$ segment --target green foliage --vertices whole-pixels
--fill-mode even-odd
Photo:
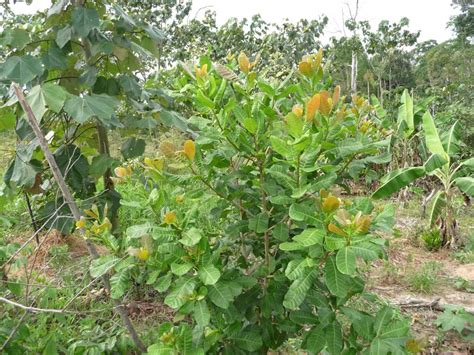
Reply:
[[[446,133],[442,134],[436,126],[433,117],[427,110],[422,117],[422,125],[426,149],[432,154],[425,162],[423,166],[398,169],[385,176],[381,181],[381,186],[371,195],[375,198],[387,197],[422,177],[429,175],[435,176],[443,186],[434,196],[430,214],[430,225],[433,226],[439,222],[442,246],[454,245],[458,242],[456,232],[456,221],[453,208],[453,200],[455,192],[455,186],[462,192],[469,196],[474,196],[474,179],[470,176],[473,170],[472,157],[462,160],[458,159],[460,142],[459,135],[458,122],[454,123]],[[401,122],[405,122],[406,114],[404,114]]]
[[[466,311],[463,307],[457,306],[447,306],[443,313],[435,320],[435,324],[439,327],[445,332],[453,330],[463,337],[472,340],[474,329],[474,316]]]
[[[413,270],[407,275],[406,279],[410,288],[414,291],[420,293],[430,294],[434,292],[436,288],[439,284],[439,271],[440,267],[439,263],[430,261],[423,264],[419,270]]]
[[[424,231],[423,231],[421,235],[421,239],[422,239],[426,248],[431,251],[435,251],[440,249],[442,245],[442,240],[440,231],[437,229],[429,229]]]
[[[159,154],[145,158],[143,163],[131,162],[133,185],[144,179],[151,192],[130,194],[121,204],[135,208],[135,222],[126,229],[126,240],[121,250],[131,254],[116,266],[113,278],[119,278],[125,268],[138,287],[145,282],[163,295],[165,304],[175,311],[175,319],[189,318],[190,322],[162,326],[160,341],[148,348],[151,353],[191,350],[200,353],[267,351],[280,348],[289,339],[303,335],[303,348],[314,351],[318,348],[336,354],[344,350],[383,349],[401,352],[408,329],[407,322],[398,319],[390,309],[384,309],[374,316],[350,306],[348,300],[364,292],[364,282],[357,265],[383,257],[384,240],[379,237],[377,231],[389,231],[393,223],[390,205],[377,213],[369,199],[361,198],[345,202],[328,192],[351,177],[346,169],[356,159],[365,169],[365,159],[386,152],[389,144],[382,135],[358,129],[359,120],[378,125],[369,102],[357,97],[351,105],[329,98],[329,85],[317,67],[312,75],[294,74],[294,78],[281,83],[269,83],[259,72],[248,71],[244,59],[223,67],[201,57],[201,67],[187,68],[176,84],[175,99],[189,106],[192,115],[187,125],[195,132],[194,139],[184,142],[182,151],[166,143]],[[354,326],[349,333],[342,325],[341,311],[353,320],[363,318],[370,326],[366,328]],[[93,267],[94,275],[105,270],[118,259],[108,256]],[[309,99],[316,94],[321,96],[320,107],[310,115]],[[119,292],[113,283],[112,294]]]

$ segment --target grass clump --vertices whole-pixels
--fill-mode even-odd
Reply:
[[[439,284],[439,273],[441,269],[442,265],[440,263],[433,261],[429,261],[422,265],[421,268],[417,268],[413,270],[407,275],[406,280],[409,288],[415,292],[420,293],[428,294],[432,294],[435,290]]]

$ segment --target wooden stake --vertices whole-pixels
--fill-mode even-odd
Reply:
[[[37,120],[30,106],[27,102],[21,89],[18,84],[13,83],[13,88],[18,99],[22,107],[26,114],[29,123],[39,141],[40,146],[50,167],[54,177],[61,191],[64,200],[68,205],[76,222],[81,219],[81,214],[73,197],[56,162],[45,138],[41,130]],[[139,350],[146,353],[146,348],[138,336],[135,329],[132,324],[125,309],[120,300],[113,300],[117,312],[120,316],[125,326]],[[95,259],[100,257],[94,244],[90,239],[86,237],[84,229],[80,229],[80,233],[85,239],[87,248],[92,258]],[[106,272],[102,277],[105,289],[106,289],[110,295],[110,280],[109,276]]]

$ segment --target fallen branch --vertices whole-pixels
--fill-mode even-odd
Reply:
[[[27,102],[21,89],[18,84],[13,83],[13,88],[18,99],[22,107],[26,114],[27,119],[30,125],[39,141],[39,144],[51,169],[51,171],[60,189],[64,200],[68,205],[73,216],[76,221],[80,220],[81,214],[77,205],[71,193],[57,164],[45,138],[40,128],[37,120],[30,106]],[[113,300],[117,312],[120,316],[126,328],[130,334],[134,342],[140,351],[146,352],[146,348],[138,336],[125,309],[119,300]],[[85,239],[87,248],[92,258],[95,259],[99,257],[96,247],[90,239],[86,237],[84,228],[78,231]],[[102,278],[105,288],[110,295],[110,279],[108,274],[104,274]]]
[[[430,308],[434,310],[440,311],[444,311],[448,306],[462,307],[469,313],[474,315],[474,308],[470,307],[466,307],[459,305],[454,305],[443,302],[440,297],[433,300],[419,299],[412,299],[410,298],[403,302],[394,303],[394,305],[398,306],[401,308]]]

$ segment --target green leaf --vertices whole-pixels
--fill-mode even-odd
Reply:
[[[150,355],[174,355],[176,354],[175,350],[172,346],[167,344],[160,343],[158,344],[154,344],[148,347],[147,350],[147,354]]]
[[[322,226],[322,222],[316,215],[316,208],[312,206],[300,204],[294,204],[290,205],[289,214],[290,218],[296,221],[301,221],[314,226]]]
[[[59,48],[63,48],[71,39],[73,35],[73,28],[68,25],[63,28],[57,31],[56,38],[56,44],[57,44]]]
[[[154,225],[150,222],[146,222],[138,225],[134,225],[127,228],[126,233],[127,237],[133,239],[140,238],[143,236],[148,235],[151,231]]]
[[[197,324],[202,327],[206,327],[209,324],[210,320],[210,314],[209,309],[205,300],[203,299],[195,302],[193,313]]]
[[[258,126],[256,120],[251,117],[247,117],[242,121],[242,125],[252,134],[256,134],[255,133],[257,130]]]
[[[289,159],[293,158],[296,154],[294,147],[289,145],[282,139],[276,136],[271,136],[270,139],[271,144],[274,151],[286,158]]]
[[[197,244],[201,240],[202,236],[202,231],[194,227],[192,227],[187,231],[183,233],[183,237],[179,241],[184,245],[188,247],[191,247]]]
[[[462,177],[454,179],[454,182],[459,189],[468,195],[472,197],[474,197],[474,178],[470,177]]]
[[[284,297],[283,306],[288,309],[295,310],[303,303],[306,297],[308,292],[312,286],[316,277],[317,272],[314,268],[310,270],[306,269],[302,277],[294,281],[293,281]]]
[[[92,277],[96,278],[104,274],[113,268],[120,260],[120,259],[112,255],[104,255],[92,261],[90,266],[90,270],[89,270]]]
[[[464,166],[471,170],[474,170],[474,157],[467,159],[460,163],[459,165]]]
[[[428,148],[432,153],[437,154],[443,157],[448,157],[444,149],[441,141],[439,137],[438,132],[433,119],[429,111],[427,111],[423,116],[423,126],[425,133],[425,138],[426,144]]]
[[[12,56],[7,59],[5,63],[1,67],[0,78],[3,78],[24,85],[43,73],[44,69],[42,64],[40,60],[30,55],[25,55],[20,57],[16,56]]]
[[[456,121],[451,127],[449,132],[448,134],[448,138],[446,146],[446,152],[448,156],[448,157],[453,155],[456,153],[457,143],[456,145],[457,137],[457,131],[458,121]]]
[[[306,270],[304,270],[308,267],[311,267],[315,265],[316,265],[316,263],[313,259],[309,258],[306,258],[302,260],[300,259],[294,259],[289,262],[286,269],[285,270],[285,274],[289,280],[295,280],[301,278],[304,274]]]
[[[296,236],[293,237],[293,240],[298,243],[304,246],[304,247],[308,247],[317,244],[322,244],[325,234],[326,234],[324,230],[313,228],[309,228],[304,231],[300,234]]]
[[[430,225],[433,226],[436,222],[438,217],[442,212],[443,209],[446,205],[445,193],[442,191],[438,191],[435,195],[433,202],[432,208],[430,214]]]
[[[165,298],[164,303],[173,309],[177,309],[184,305],[187,302],[188,298],[193,292],[196,286],[196,283],[193,278],[189,277],[182,277],[176,281],[175,285]]]
[[[95,116],[104,123],[107,123],[115,112],[115,109],[119,102],[113,97],[103,94],[99,95],[94,94],[83,97],[73,96],[67,99],[64,105],[64,109],[73,119],[79,123],[84,123],[90,118]]]
[[[129,272],[126,268],[125,270],[121,270],[121,271],[116,273],[110,278],[111,292],[111,297],[114,299],[118,299],[122,297],[130,288],[130,284],[131,285]]]
[[[6,44],[8,44],[12,47],[16,49],[21,50],[30,42],[30,37],[29,32],[20,28],[14,28],[13,30],[9,31],[5,31],[6,40]]]
[[[249,229],[256,232],[257,233],[264,233],[268,228],[269,219],[267,215],[265,213],[261,213],[249,219]]]
[[[306,344],[305,348],[313,354],[319,354],[326,344],[325,333],[324,326],[321,324],[317,326],[312,328],[309,332],[306,338]]]
[[[45,65],[46,69],[53,70],[55,69],[64,70],[68,68],[68,64],[66,55],[65,55],[61,49],[56,46],[52,45],[45,54],[42,59],[44,65]]]
[[[125,93],[129,96],[135,99],[139,99],[142,91],[140,86],[137,81],[133,76],[129,75],[122,75],[119,80],[119,83]]]
[[[208,295],[211,301],[217,306],[224,309],[227,309],[234,298],[230,288],[228,287],[227,283],[219,282],[214,285],[212,285],[209,289]]]
[[[210,264],[200,268],[198,272],[198,275],[202,282],[206,285],[212,285],[216,284],[222,274],[220,272],[214,265]]]
[[[406,135],[409,136],[414,130],[414,120],[413,105],[413,101],[407,89],[405,89],[402,95],[401,100],[402,104],[399,108],[398,117],[398,123],[402,122],[402,121],[406,123],[408,130]]]
[[[37,120],[40,122],[45,112],[49,109],[59,114],[63,106],[66,99],[67,93],[62,87],[51,83],[47,83],[42,86],[38,85],[32,88],[26,99],[35,114]]]
[[[438,154],[432,154],[424,164],[424,166],[426,173],[430,173],[435,170],[442,167],[444,165],[449,161],[445,158],[446,157]]]
[[[159,292],[163,292],[167,291],[171,284],[172,280],[172,274],[170,273],[167,274],[157,279],[155,285],[154,284],[154,289]]]
[[[425,174],[425,169],[422,167],[410,167],[396,170],[391,173],[383,178],[381,186],[372,194],[372,197],[376,199],[387,197],[396,192],[400,190]]]
[[[91,163],[89,172],[92,177],[98,178],[102,177],[108,169],[112,168],[118,165],[118,161],[112,158],[105,154],[101,154],[94,157]]]
[[[350,286],[347,280],[347,276],[343,274],[338,270],[336,261],[336,257],[332,256],[327,260],[324,270],[326,283],[326,284],[330,292],[335,295],[339,297],[345,297],[349,290]]]
[[[350,275],[354,275],[356,270],[356,255],[354,251],[351,246],[346,246],[338,251],[336,258],[336,264],[339,271],[344,274]]]
[[[290,112],[286,117],[286,124],[289,132],[292,136],[296,138],[300,137],[303,133],[304,123],[303,118],[301,118],[297,117],[294,113]]]
[[[231,337],[237,346],[249,352],[254,352],[260,349],[263,344],[261,336],[253,331],[243,331],[238,334]]]
[[[363,243],[353,244],[349,247],[353,252],[355,256],[359,257],[366,261],[370,261],[378,259],[381,250],[380,246],[378,246],[370,242],[365,242]],[[340,268],[339,270],[342,272]]]
[[[171,266],[171,272],[176,275],[178,276],[182,276],[189,272],[193,267],[193,264],[191,263],[183,263],[185,264],[177,263],[172,263]]]
[[[10,110],[5,108],[6,109],[0,109],[0,132],[3,132],[13,130],[15,126],[16,121],[16,117],[14,113]]]
[[[87,8],[80,6],[75,7],[72,13],[72,25],[76,33],[81,37],[86,37],[93,28],[98,28],[100,24],[99,15],[96,9],[92,8]]]
[[[470,330],[472,333],[474,321],[474,316],[466,311],[464,308],[457,306],[448,306],[440,316],[435,320],[435,324],[439,327],[441,327],[443,331],[455,330],[461,334],[466,330]]]
[[[285,243],[281,243],[279,246],[280,249],[286,251],[290,251],[301,250],[305,248],[305,246],[299,243],[295,242],[283,242]]]
[[[124,158],[128,160],[143,155],[145,148],[146,142],[142,139],[138,139],[134,137],[130,137],[132,138],[129,138],[123,143],[121,148],[121,152]]]
[[[410,329],[408,322],[405,320],[401,320],[397,321],[393,321],[387,325],[383,327],[381,333],[380,331],[379,337],[382,339],[402,339],[406,337],[407,336]]]
[[[272,231],[272,235],[279,241],[284,241],[288,240],[289,236],[289,229],[286,223],[279,223],[275,225]]]
[[[341,354],[342,349],[344,344],[343,339],[342,330],[341,332],[342,326],[338,321],[335,320],[327,326],[324,331],[326,340],[327,348],[330,354]]]

